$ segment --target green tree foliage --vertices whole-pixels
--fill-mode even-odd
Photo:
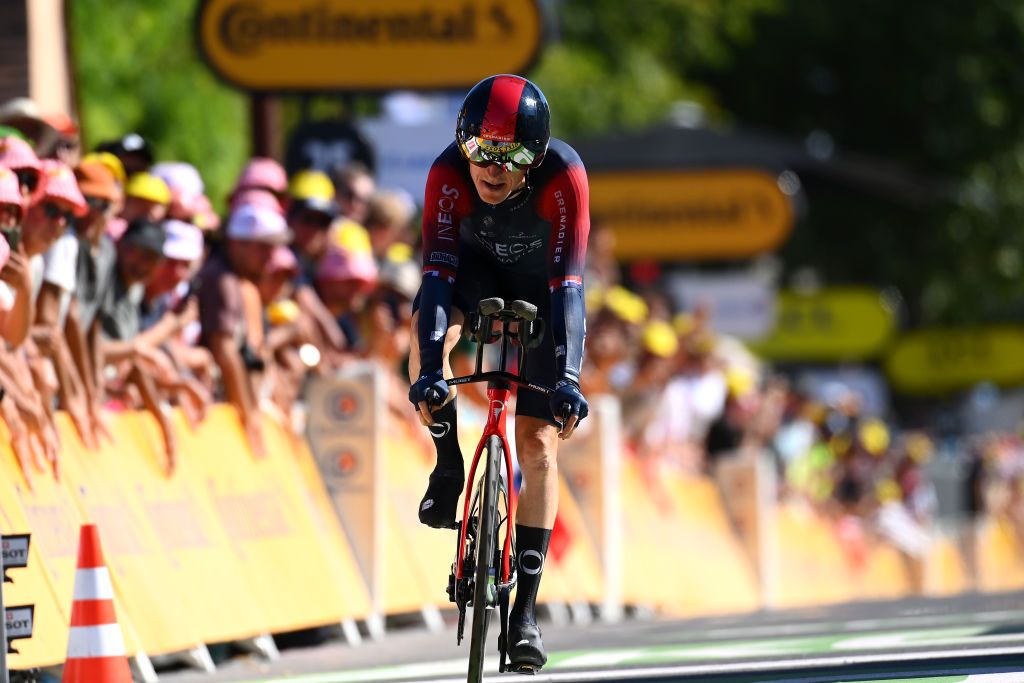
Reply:
[[[755,18],[752,39],[742,43],[727,37],[730,59],[701,68],[690,74],[717,94],[719,104],[739,121],[804,138],[819,130],[832,138],[838,154],[862,153],[897,162],[914,174],[933,196],[925,203],[828,188],[808,188],[809,219],[783,252],[791,265],[818,265],[828,280],[894,282],[905,294],[915,319],[924,322],[964,322],[1008,316],[1024,297],[1021,261],[1024,244],[1024,98],[1024,5],[996,0],[961,3],[950,0],[900,2],[865,0],[851,3],[790,0],[783,12]]]
[[[249,151],[247,100],[243,94],[219,82],[197,55],[194,37],[194,14],[197,0],[147,0],[143,2],[111,2],[107,0],[74,0],[67,3],[71,51],[85,148],[135,130],[153,143],[158,160],[187,160],[202,172],[211,199],[218,204],[228,192]]]
[[[780,6],[780,0],[645,0],[641,2],[622,2],[618,0],[567,0],[558,4],[558,36],[546,49],[532,77],[543,83],[545,92],[557,114],[555,133],[566,137],[616,130],[639,128],[663,118],[673,103],[686,98],[714,108],[715,98],[708,89],[688,76],[697,65],[727,63],[733,44],[751,39],[752,18],[762,12],[772,11]]]

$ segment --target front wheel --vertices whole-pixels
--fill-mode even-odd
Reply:
[[[500,569],[495,563],[498,525],[497,516],[499,470],[504,460],[503,445],[498,436],[490,436],[486,446],[485,469],[477,484],[480,504],[477,510],[477,529],[472,620],[468,677],[468,683],[481,683],[483,675],[484,654],[491,609],[496,603],[496,579]]]

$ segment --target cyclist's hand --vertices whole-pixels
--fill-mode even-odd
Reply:
[[[549,399],[552,412],[557,420],[561,420],[561,426],[558,437],[564,440],[570,438],[579,422],[587,416],[589,412],[588,402],[582,394],[577,384],[570,380],[561,380],[556,384],[555,391],[551,394]]]
[[[450,391],[449,386],[439,371],[422,375],[411,387],[409,393],[409,399],[418,410],[421,422],[426,426],[433,424],[432,410],[441,406],[447,401]]]

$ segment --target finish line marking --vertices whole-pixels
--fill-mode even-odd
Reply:
[[[708,664],[672,665],[624,668],[616,671],[574,671],[542,673],[530,678],[534,683],[580,683],[631,680],[637,678],[663,678],[683,676],[722,674],[754,674],[836,667],[857,666],[877,664],[904,664],[936,657],[955,659],[973,659],[1014,655],[1024,655],[1024,646],[1010,647],[978,648],[917,652],[901,652],[882,654],[826,656]],[[270,679],[279,683],[357,683],[413,681],[429,680],[433,683],[463,683],[466,660],[460,660],[386,667],[380,669],[307,675]],[[965,682],[1006,680],[1006,674],[993,674],[994,678],[964,678]],[[488,675],[483,680],[490,682],[508,681],[508,676]],[[497,670],[497,657],[487,660],[487,668]],[[454,675],[458,678],[436,678]],[[947,676],[937,680],[949,680]]]

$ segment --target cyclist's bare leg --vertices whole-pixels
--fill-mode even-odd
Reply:
[[[557,454],[558,428],[545,420],[527,416],[516,416],[516,448],[523,479],[516,511],[516,544],[518,579],[515,601],[509,616],[509,657],[514,667],[528,667],[534,671],[543,666],[547,658],[536,622],[535,606],[557,508],[558,496]]]
[[[517,523],[528,526],[549,529],[553,528],[558,499],[558,477],[557,464],[558,428],[546,420],[527,416],[517,416],[515,422],[516,450],[523,477],[517,508]]]
[[[455,524],[458,500],[465,482],[464,461],[458,440],[457,412],[454,400],[456,394],[455,387],[451,387],[446,401],[431,412],[423,401],[419,406],[419,418],[430,432],[437,456],[437,460],[419,509],[419,519],[423,524],[437,528],[450,528]],[[443,376],[450,379],[453,375],[449,359],[450,352],[458,342],[461,334],[463,319],[462,311],[452,308],[450,322],[445,340],[442,361]],[[419,377],[420,363],[418,344],[413,342],[409,365],[410,377],[413,382]],[[411,320],[413,338],[417,338],[418,311]]]

